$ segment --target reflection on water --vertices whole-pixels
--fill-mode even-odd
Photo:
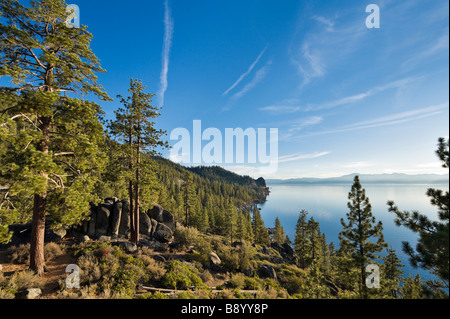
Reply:
[[[340,221],[349,211],[347,207],[348,197],[352,185],[337,184],[333,185],[316,184],[308,185],[274,185],[269,185],[271,191],[266,203],[260,205],[262,217],[267,227],[273,227],[277,216],[280,220],[281,224],[292,242],[295,237],[295,228],[299,213],[303,208],[309,212],[309,216],[320,222],[321,231],[326,235],[328,242],[333,242],[337,248],[339,244],[338,236],[342,228]],[[401,211],[418,211],[433,220],[437,219],[437,208],[431,205],[426,193],[428,188],[434,188],[448,190],[448,185],[395,185],[369,184],[363,186],[366,190],[366,195],[370,200],[372,207],[372,212],[377,221],[383,221],[385,241],[389,244],[390,248],[395,249],[398,256],[402,261],[404,265],[405,276],[418,273],[425,279],[431,278],[428,272],[418,269],[413,269],[408,262],[408,258],[402,251],[402,241],[409,241],[415,248],[417,235],[404,227],[397,227],[394,222],[395,214],[388,212],[387,201],[393,200]]]

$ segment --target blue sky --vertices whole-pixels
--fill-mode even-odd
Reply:
[[[445,173],[434,153],[439,136],[448,136],[449,126],[449,0],[369,0],[328,1],[272,0],[198,0],[102,1],[74,0],[81,10],[81,21],[94,36],[92,47],[107,72],[99,76],[99,81],[113,99],[118,94],[126,95],[130,78],[141,78],[155,96],[155,104],[164,106],[158,125],[169,132],[179,127],[192,131],[193,120],[202,120],[202,128],[214,127],[224,132],[226,128],[279,128],[279,167],[276,173],[263,176],[267,178],[328,177],[354,173]],[[367,29],[365,7],[373,3],[380,7],[381,25],[379,29]],[[257,177],[260,173],[257,164],[232,164],[225,167],[236,172]],[[119,104],[115,101],[101,104],[109,119]]]

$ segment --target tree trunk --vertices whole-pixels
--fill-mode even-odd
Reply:
[[[131,176],[130,175],[129,185],[129,189],[130,211],[130,239],[132,242],[134,237],[135,232],[134,213],[134,189],[133,180]],[[133,160],[134,160],[133,156],[132,135],[132,129],[130,126],[129,137],[129,141],[128,141],[130,149],[130,161],[129,166],[130,174],[132,174],[133,170]]]
[[[34,203],[32,225],[31,243],[30,252],[30,269],[36,272],[40,276],[44,273],[45,269],[44,249],[45,241],[45,204],[46,192],[40,195],[35,193],[34,198]]]
[[[36,272],[40,276],[44,273],[45,269],[44,247],[45,243],[45,224],[46,214],[45,203],[47,195],[47,180],[46,180],[45,190],[40,194],[34,194],[34,202],[32,222],[32,228],[30,248],[30,269]],[[49,140],[49,132],[52,119],[51,117],[43,117],[38,120],[42,123],[40,127],[44,137],[37,146],[37,150],[47,155],[49,150],[48,146]],[[47,179],[48,174],[43,172],[42,171],[41,176]]]
[[[130,215],[130,240],[132,240],[133,239],[135,230],[134,229],[134,187],[133,182],[130,178],[129,185],[129,191],[130,209],[129,211]]]
[[[139,225],[140,203],[140,195],[139,197],[140,189],[140,166],[141,162],[140,147],[141,140],[140,142],[140,137],[138,137],[137,150],[136,174],[135,196],[134,218],[135,228],[135,232],[134,236],[132,240],[135,244],[138,244],[139,240],[139,232],[140,234]]]

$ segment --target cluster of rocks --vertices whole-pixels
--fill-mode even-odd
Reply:
[[[110,238],[114,240],[124,238],[128,238],[130,233],[130,202],[127,200],[120,200],[116,198],[107,198],[104,202],[97,206],[92,205],[90,219],[84,222],[82,228],[82,232],[86,241],[86,236],[93,239],[101,239]],[[162,243],[167,243],[171,241],[173,237],[173,232],[176,226],[174,216],[169,212],[163,209],[160,205],[153,203],[154,207],[146,212],[140,212],[139,217],[139,230],[141,237],[145,240],[155,240]]]
[[[280,254],[281,258],[276,262],[283,263],[288,262],[286,263],[296,264],[297,256],[292,246],[287,243],[281,244],[274,242],[270,243],[270,248],[274,249]],[[258,270],[259,274],[262,278],[269,278],[277,280],[277,275],[274,267],[265,263],[264,265],[260,266]],[[262,253],[271,255],[268,247],[264,246],[262,248]]]
[[[286,243],[280,245],[279,243],[274,242],[272,243],[271,244],[271,248],[272,248],[279,252],[281,256],[284,260],[286,262],[295,263],[296,261],[296,254],[292,246]]]
[[[83,222],[82,226],[76,229],[67,230],[65,229],[52,229],[48,223],[45,228],[45,242],[58,242],[65,238],[68,232],[71,232],[75,239],[81,242],[92,240],[109,241],[127,241],[130,235],[130,204],[128,200],[120,200],[116,198],[106,198],[104,202],[98,205],[91,205],[90,218]],[[165,210],[160,205],[153,203],[154,207],[146,212],[141,212],[139,218],[140,237],[143,243],[155,241],[161,243],[170,243],[173,239],[173,235],[176,225],[173,214]],[[31,239],[32,224],[31,223],[23,225],[21,224],[15,225],[10,225],[8,229],[14,233],[9,244],[5,245],[0,245],[2,247],[16,246],[29,243]]]

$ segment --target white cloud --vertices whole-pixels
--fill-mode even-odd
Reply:
[[[319,124],[323,122],[323,117],[319,116],[313,116],[311,117],[303,118],[293,121],[289,129],[289,132],[294,132],[302,130],[306,127],[311,126],[313,126]]]
[[[350,104],[361,101],[369,97],[387,90],[390,89],[398,89],[402,88],[416,80],[415,78],[406,78],[400,80],[394,81],[387,84],[378,86],[371,89],[365,92],[357,94],[343,98],[332,101],[327,102],[317,105],[311,105],[305,108],[305,111],[316,111],[320,110],[333,108],[341,106]]]
[[[317,152],[309,154],[300,154],[300,153],[283,156],[278,158],[278,163],[284,163],[289,162],[302,160],[313,159],[325,156],[331,153],[327,151],[324,152]]]
[[[321,77],[325,75],[325,65],[319,53],[311,51],[309,42],[305,41],[303,44],[299,55],[291,57],[291,61],[296,65],[299,73],[303,75],[302,87],[308,84],[313,78]]]
[[[335,31],[334,28],[335,23],[328,19],[322,16],[318,16],[316,15],[312,17],[312,18],[317,21],[324,25],[326,27],[326,31],[330,32],[334,32]]]
[[[260,53],[256,60],[252,63],[246,72],[241,75],[235,83],[222,94],[222,96],[225,96],[226,95],[238,85],[243,79],[249,75],[258,63],[264,54],[268,47],[267,45]]]
[[[293,113],[297,112],[301,110],[301,107],[299,106],[287,105],[271,105],[273,106],[269,106],[261,108],[258,110],[262,111],[279,114],[284,113]]]
[[[447,53],[447,59],[448,57],[449,43],[448,26],[446,31],[427,48],[417,53],[412,57],[404,62],[402,65],[403,67],[410,68],[424,61],[428,61],[430,57],[431,57],[439,53],[443,52]]]
[[[448,102],[441,104],[424,108],[390,115],[372,120],[356,123],[349,126],[342,128],[345,130],[349,130],[362,129],[376,127],[398,124],[415,120],[439,114],[444,110],[442,109],[450,107]]]
[[[172,20],[170,8],[168,4],[168,0],[166,0],[164,4],[165,8],[164,25],[165,29],[164,36],[163,48],[162,57],[162,68],[160,78],[160,89],[158,94],[159,98],[159,105],[160,107],[164,106],[165,93],[168,87],[168,79],[169,65],[170,53],[172,42],[174,27],[173,18]]]
[[[396,125],[429,117],[441,114],[444,110],[449,108],[449,102],[441,104],[427,107],[420,109],[399,113],[394,114],[367,121],[363,121],[339,128],[333,130],[325,131],[314,132],[295,137],[300,138],[310,136],[333,134],[351,131],[361,130],[371,128],[388,126],[392,125]]]
[[[291,99],[285,99],[272,105],[264,107],[259,108],[260,111],[266,112],[274,114],[288,114],[297,112],[301,110],[300,102],[297,98],[293,98]]]

